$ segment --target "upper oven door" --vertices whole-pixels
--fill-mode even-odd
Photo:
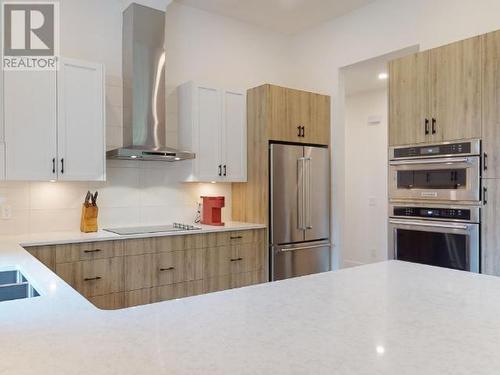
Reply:
[[[455,269],[474,272],[479,272],[479,224],[465,223],[456,223],[444,221],[418,220],[396,219],[389,219],[389,258],[405,261]]]
[[[480,202],[480,156],[475,156],[465,157],[425,159],[403,160],[391,161],[389,171],[389,199],[394,200],[433,201],[456,201],[472,203]]]

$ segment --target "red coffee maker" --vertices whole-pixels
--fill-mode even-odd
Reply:
[[[225,197],[221,196],[214,197],[202,196],[203,204],[203,213],[202,217],[201,224],[217,226],[222,226],[226,225],[222,222],[222,215],[221,210],[225,205]]]

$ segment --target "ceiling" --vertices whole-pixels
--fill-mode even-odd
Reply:
[[[417,52],[419,49],[417,45],[384,55],[357,63],[343,68],[345,93],[347,97],[362,92],[386,88],[387,86],[387,80],[381,80],[377,77],[381,73],[387,73],[387,63],[392,60]]]
[[[178,3],[236,19],[261,27],[288,34],[294,34],[329,20],[346,14],[356,9],[366,5],[375,0],[174,0]]]

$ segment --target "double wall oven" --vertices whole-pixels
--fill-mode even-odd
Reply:
[[[390,148],[389,177],[389,258],[480,273],[480,245],[481,165],[481,143],[478,139],[464,141]]]

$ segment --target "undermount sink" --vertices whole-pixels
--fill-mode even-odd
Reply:
[[[0,271],[0,302],[5,301],[37,297],[40,295],[33,287],[28,281],[24,275],[18,270],[10,270],[6,271]]]

